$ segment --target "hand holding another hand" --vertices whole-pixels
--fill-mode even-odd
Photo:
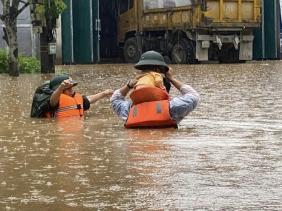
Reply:
[[[113,94],[113,90],[111,89],[107,89],[102,92],[104,96],[109,96]]]

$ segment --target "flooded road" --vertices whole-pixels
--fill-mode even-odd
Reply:
[[[111,111],[109,99],[104,99],[93,105],[83,120],[69,119],[61,121],[45,119],[29,119],[32,96],[35,88],[53,75],[22,75],[18,78],[11,78],[6,75],[0,75],[1,112],[0,121],[0,210],[152,210],[282,210],[282,61],[264,61],[244,64],[221,65],[217,64],[203,65],[173,65],[175,77],[193,86],[201,95],[201,101],[197,109],[181,122],[179,129],[129,130],[123,128],[123,123]],[[75,89],[85,95],[93,94],[108,88],[116,89],[128,81],[134,72],[132,65],[113,65],[71,66],[58,67],[57,72],[67,72],[80,83]],[[176,95],[177,91],[173,87],[171,95]]]

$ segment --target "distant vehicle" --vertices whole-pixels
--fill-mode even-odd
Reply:
[[[261,19],[261,0],[158,0],[119,0],[119,8],[117,24],[118,32],[118,45],[123,48],[124,57],[126,62],[131,63],[137,62],[142,52],[149,50],[155,50],[161,52],[167,61],[178,64],[187,63],[194,63],[198,61],[202,61],[217,60],[225,62],[235,62],[248,60],[252,60],[253,46],[253,41],[254,37],[253,32],[255,28],[260,27]]]

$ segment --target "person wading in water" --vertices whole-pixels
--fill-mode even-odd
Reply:
[[[136,67],[143,70],[148,67],[153,68],[166,69],[168,70],[164,73],[165,79],[169,81],[181,94],[171,99],[168,94],[164,94],[163,90],[157,87],[141,88],[133,91],[131,95],[142,98],[147,95],[148,96],[153,95],[157,96],[154,101],[147,100],[137,104],[132,104],[132,102],[125,99],[127,95],[135,86],[140,78],[144,77],[144,74],[138,75],[122,87],[114,92],[110,99],[113,110],[121,119],[125,121],[125,128],[146,127],[176,127],[179,122],[192,111],[195,109],[199,101],[199,93],[189,85],[185,84],[173,77],[172,68],[168,67],[164,60],[163,56],[157,52],[154,51],[144,52],[139,61],[135,66]],[[165,84],[164,82],[167,92],[169,92],[170,86]],[[148,97],[149,100],[152,97]]]

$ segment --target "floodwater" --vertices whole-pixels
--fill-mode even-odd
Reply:
[[[133,130],[123,129],[123,123],[112,113],[108,98],[94,104],[83,119],[68,119],[61,121],[46,119],[30,119],[29,115],[32,97],[35,88],[53,75],[22,75],[18,78],[11,78],[6,75],[0,75],[1,112],[0,121],[0,210],[54,210],[58,211],[89,210],[282,210],[282,61],[263,61],[243,64],[173,65],[175,77],[192,86],[202,95],[197,109],[183,120],[178,129],[153,129]],[[67,72],[80,83],[75,89],[86,96],[108,88],[117,89],[135,74],[132,65],[114,64],[112,65],[77,66],[59,66],[56,72]],[[171,95],[175,96],[178,92],[173,88]]]

